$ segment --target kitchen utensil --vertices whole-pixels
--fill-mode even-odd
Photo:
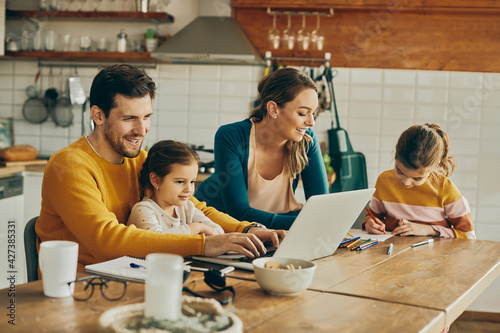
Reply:
[[[302,14],[302,26],[300,30],[297,33],[296,42],[297,40],[297,46],[299,50],[307,50],[309,49],[310,39],[310,34],[306,29],[306,16]]]
[[[35,77],[34,84],[31,85],[27,87],[25,91],[28,98],[38,97],[38,93],[37,82],[40,76],[40,71],[38,71]]]
[[[68,81],[69,91],[69,96],[70,100],[73,105],[75,104],[80,105],[84,104],[86,100],[86,96],[82,85],[81,80],[78,74],[76,67],[75,66],[74,75],[75,76],[69,77]]]
[[[22,108],[22,112],[24,119],[30,123],[37,124],[44,122],[49,116],[49,112],[43,100],[39,95],[38,92],[41,91],[38,87],[40,81],[40,73],[39,71],[35,77],[35,90],[36,94],[29,95]],[[30,88],[30,94],[32,93],[31,90]]]
[[[279,49],[281,37],[280,35],[280,31],[276,28],[276,15],[273,15],[273,25],[272,29],[268,31],[268,34],[267,38],[269,47],[271,50],[275,50]]]
[[[50,113],[52,119],[56,126],[67,127],[71,125],[73,121],[73,117],[72,106],[66,93],[66,88],[67,82],[61,74],[61,97],[58,99]]]
[[[56,88],[54,86],[54,80],[53,76],[52,67],[50,68],[49,77],[49,88],[45,91],[44,98],[44,102],[47,106],[49,113],[55,104],[59,95]]]

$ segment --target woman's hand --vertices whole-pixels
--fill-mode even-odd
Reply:
[[[230,251],[234,251],[251,258],[254,258],[266,253],[265,247],[256,235],[249,233],[228,233],[220,235],[207,236],[205,240],[205,247],[204,256],[216,256]]]
[[[377,234],[382,235],[380,234],[385,234],[385,224],[384,224],[379,220],[380,222],[378,223],[373,220],[374,219],[370,217],[365,223],[365,228],[368,233],[373,234]]]
[[[424,224],[419,223],[411,222],[405,219],[401,219],[398,224],[398,226],[392,232],[393,235],[406,236],[412,235],[419,236],[438,236],[439,234],[432,226]]]

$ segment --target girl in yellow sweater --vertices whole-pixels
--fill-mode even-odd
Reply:
[[[396,146],[394,170],[388,170],[382,173],[378,178],[375,186],[376,190],[370,203],[370,208],[378,221],[374,221],[368,214],[364,217],[363,228],[373,234],[383,234],[385,230],[392,231],[392,235],[407,236],[411,235],[430,236],[436,236],[450,238],[476,238],[472,223],[469,204],[449,178],[455,168],[455,159],[449,155],[449,138],[439,125],[435,124],[413,125],[403,132],[398,141]]]

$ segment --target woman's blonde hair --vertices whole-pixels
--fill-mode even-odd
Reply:
[[[401,162],[405,167],[413,169],[425,168],[437,165],[438,169],[434,171],[440,173],[446,176],[450,176],[454,170],[456,162],[454,156],[449,156],[449,140],[448,136],[438,124],[433,123],[431,124],[427,123],[423,125],[413,125],[402,133],[397,143],[396,148],[395,158]]]
[[[275,71],[262,79],[258,86],[259,99],[260,103],[249,115],[257,121],[262,121],[270,117],[267,110],[267,105],[269,101],[273,101],[280,107],[284,107],[285,104],[295,99],[299,93],[306,89],[312,89],[317,92],[317,88],[313,80],[294,68],[284,68]],[[297,173],[298,174],[308,165],[307,149],[312,142],[312,139],[307,133],[300,142],[288,141],[285,146],[286,151],[285,166],[285,172],[293,179]]]

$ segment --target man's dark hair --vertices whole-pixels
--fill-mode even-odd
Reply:
[[[155,94],[156,86],[154,82],[143,70],[127,64],[117,64],[102,69],[93,80],[90,92],[90,107],[96,105],[102,110],[107,118],[111,109],[115,107],[115,96],[119,94],[127,98],[140,98],[149,95],[153,101]]]

